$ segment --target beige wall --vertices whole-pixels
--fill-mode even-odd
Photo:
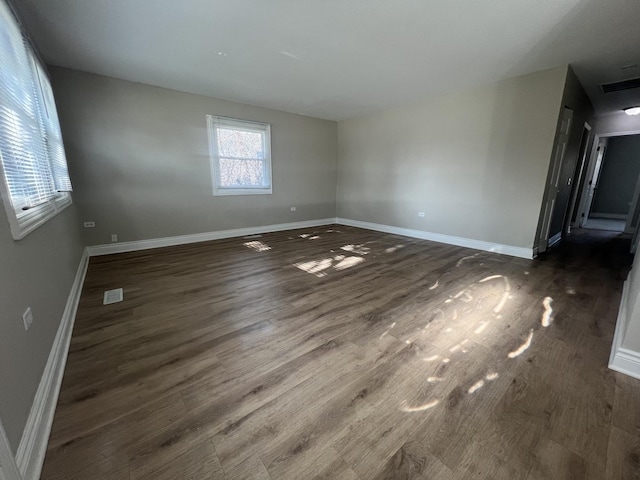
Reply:
[[[13,240],[4,209],[0,219],[0,277],[1,281],[0,298],[1,311],[0,322],[0,415],[14,453],[18,447],[27,418],[71,289],[83,250],[75,207],[73,205],[19,241]],[[35,319],[28,332],[24,330],[22,315],[27,307],[31,307]]]
[[[51,72],[71,174],[83,221],[96,221],[96,228],[83,230],[88,245],[109,243],[112,232],[118,234],[120,241],[131,241],[229,229],[335,217],[336,165],[337,157],[336,123],[287,113],[149,86],[66,69],[52,68]],[[212,197],[212,193],[206,124],[207,114],[271,123],[272,141],[273,195]],[[297,212],[290,212],[291,206],[297,206]]]
[[[338,216],[352,219],[463,237],[512,246],[532,248],[541,205],[567,69],[563,67],[519,77],[482,87],[420,102],[412,106],[339,123]],[[420,210],[427,214],[424,218],[417,217]]]

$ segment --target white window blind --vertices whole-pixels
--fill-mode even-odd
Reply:
[[[14,238],[21,238],[53,216],[70,203],[71,184],[69,179],[63,143],[52,90],[47,76],[9,8],[4,1],[0,0],[0,164],[2,171],[2,195]]]
[[[272,193],[271,176],[270,131],[270,125],[266,124],[208,115],[207,118],[209,130],[209,140],[212,164],[213,190],[214,195],[233,195],[266,194]]]

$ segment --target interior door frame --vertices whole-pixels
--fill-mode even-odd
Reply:
[[[592,160],[589,170],[589,174],[585,180],[589,182],[584,184],[584,193],[586,194],[583,198],[582,208],[580,212],[579,225],[581,228],[588,221],[596,194],[596,192],[608,146],[608,136],[601,139],[599,137],[595,150],[595,155]],[[604,144],[601,140],[605,140]]]
[[[567,106],[563,106],[558,120],[547,181],[546,186],[541,213],[541,219],[539,225],[538,237],[534,246],[534,255],[545,252],[549,246],[549,232],[551,225],[559,188],[559,180],[562,167],[566,153],[575,111]],[[566,120],[566,137],[564,142],[560,141],[565,122]]]
[[[0,418],[0,480],[21,480],[22,478],[18,469],[17,465],[2,423]]]
[[[577,163],[576,169],[577,175],[574,176],[569,205],[565,217],[565,222],[563,226],[563,233],[568,234],[571,228],[579,227],[581,218],[578,210],[575,221],[572,221],[573,213],[579,200],[578,195],[581,186],[586,186],[584,179],[588,171],[588,159],[590,154],[589,147],[592,140],[592,128],[590,124],[585,121],[583,127],[579,148],[581,150],[584,140],[584,149]]]
[[[577,220],[579,227],[582,227],[588,218],[589,211],[584,211],[588,208],[586,204],[588,193],[587,183],[593,176],[598,153],[598,147],[601,140],[607,138],[640,134],[640,130],[631,130],[627,131],[623,131],[602,133],[596,133],[593,142],[587,172],[583,180],[583,186],[580,201],[580,209],[577,214]],[[633,210],[635,210],[635,205],[631,205],[629,211],[633,216]],[[638,192],[634,192],[634,198]],[[627,223],[629,220],[629,214],[627,217]],[[625,225],[625,232],[627,228]]]

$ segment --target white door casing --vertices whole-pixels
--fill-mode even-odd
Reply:
[[[547,186],[547,192],[544,204],[543,219],[540,231],[540,237],[538,240],[538,252],[545,252],[548,246],[548,241],[552,218],[559,189],[560,174],[562,169],[562,164],[566,151],[573,115],[573,110],[566,107],[563,109],[562,118],[558,131],[552,157],[551,167],[551,172]]]
[[[564,227],[567,234],[571,228],[579,228],[580,224],[580,211],[576,212],[576,218],[573,222],[573,214],[580,199],[579,195],[580,187],[585,184],[584,179],[588,171],[589,146],[590,144],[592,127],[586,121],[584,124],[580,147],[576,172],[578,172],[573,181],[570,203],[568,209],[567,225]]]
[[[582,228],[588,219],[591,209],[597,188],[600,174],[607,147],[606,142],[607,139],[605,139],[598,144],[596,159],[592,174],[588,184],[587,183],[586,199],[581,218],[580,225]]]

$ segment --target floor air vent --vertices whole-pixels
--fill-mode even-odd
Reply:
[[[121,302],[123,301],[123,288],[119,288],[117,289],[109,290],[104,293],[103,305],[106,305]]]
[[[624,81],[605,84],[600,85],[604,93],[609,93],[627,90],[636,88],[640,88],[640,78],[637,78]]]

